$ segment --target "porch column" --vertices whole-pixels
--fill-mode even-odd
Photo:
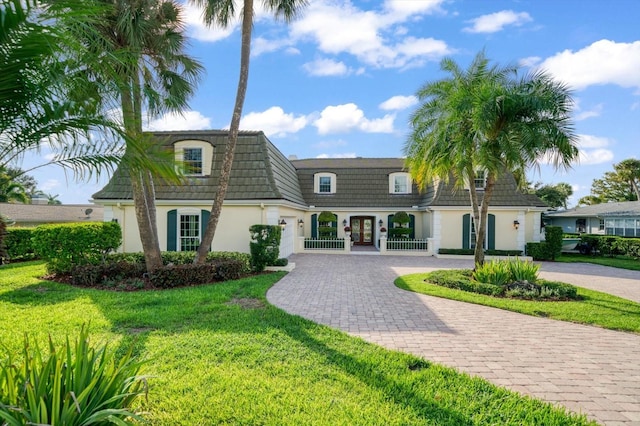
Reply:
[[[387,236],[385,235],[381,235],[380,238],[380,244],[379,251],[380,249],[380,254],[383,255],[387,253]]]

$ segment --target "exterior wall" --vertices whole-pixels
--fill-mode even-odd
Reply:
[[[586,223],[586,233],[593,234],[603,234],[606,232],[604,230],[600,230],[600,219],[596,217],[589,217],[585,218],[577,217],[548,217],[547,220],[547,224],[554,226],[561,226],[564,232],[570,233],[574,233],[578,232],[576,229],[576,223],[577,219],[585,219]]]

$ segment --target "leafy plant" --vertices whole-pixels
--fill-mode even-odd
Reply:
[[[535,283],[538,278],[538,273],[540,266],[531,262],[516,259],[514,260],[510,260],[506,262],[511,276],[512,281],[524,282],[528,282]]]
[[[35,228],[19,228],[11,227],[6,230],[7,232],[5,242],[8,258],[11,260],[30,260],[36,257],[33,247],[32,238],[33,232]]]
[[[32,345],[26,335],[24,339],[22,365],[16,366],[10,353],[6,362],[0,367],[0,417],[3,425],[14,426],[29,424],[74,425],[84,425],[112,423],[122,425],[133,424],[133,420],[143,420],[132,408],[132,404],[147,391],[146,380],[139,374],[142,363],[135,360],[130,349],[121,359],[116,359],[105,345],[96,349],[89,345],[88,329],[83,326],[72,348],[68,335],[64,345],[57,350],[49,337],[49,356],[45,357],[37,344]]]
[[[545,226],[545,240],[548,245],[550,260],[555,260],[561,253],[563,241],[562,240],[562,236],[563,232],[562,227],[558,226]]]
[[[262,272],[266,266],[274,263],[279,258],[279,248],[282,230],[279,226],[271,225],[254,225],[249,228],[251,236],[250,249],[253,269],[257,272]]]
[[[508,263],[504,261],[492,260],[481,265],[477,264],[472,276],[476,281],[487,284],[492,284],[498,286],[503,286],[513,281]]]

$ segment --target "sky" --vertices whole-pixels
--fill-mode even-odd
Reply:
[[[241,130],[262,130],[284,155],[304,158],[401,157],[410,130],[409,117],[419,104],[415,94],[424,84],[447,77],[440,69],[440,61],[448,56],[465,69],[482,49],[493,64],[520,66],[522,74],[542,69],[571,88],[575,102],[573,116],[581,159],[568,172],[558,171],[545,164],[529,172],[529,181],[550,184],[567,181],[575,189],[569,206],[589,193],[592,180],[613,169],[613,164],[628,158],[640,158],[640,4],[635,0],[480,0],[362,0],[345,1],[311,0],[300,16],[290,24],[274,20],[260,8],[256,11],[249,82],[241,125]],[[184,114],[149,118],[148,130],[199,130],[228,128],[237,88],[241,31],[237,22],[225,29],[204,27],[200,10],[185,3],[184,17],[190,41],[189,54],[201,61],[207,70]],[[90,202],[91,195],[101,188],[105,181],[76,182],[57,167],[46,167],[32,172],[45,192],[56,195],[65,204]],[[25,159],[29,164],[40,159]]]

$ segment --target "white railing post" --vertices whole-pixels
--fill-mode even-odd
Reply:
[[[427,242],[428,248],[427,252],[432,256],[436,254],[433,251],[434,238],[427,238]]]
[[[386,254],[387,250],[387,236],[385,235],[381,235],[380,240],[380,254],[382,255]]]

